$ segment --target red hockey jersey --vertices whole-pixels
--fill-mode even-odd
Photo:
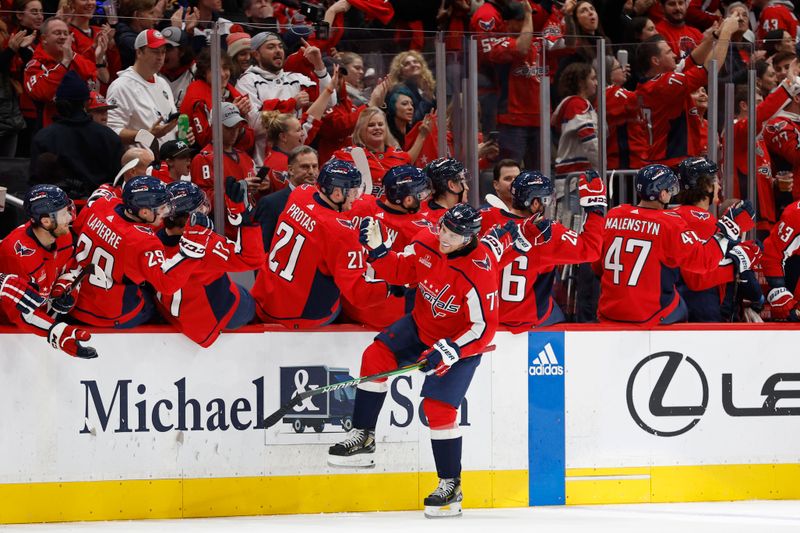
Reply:
[[[64,273],[74,254],[73,238],[71,233],[59,237],[53,245],[47,248],[41,245],[35,236],[30,221],[15,229],[0,242],[0,272],[17,275],[28,283],[45,298],[48,298],[57,278]]]
[[[791,256],[800,255],[800,202],[794,202],[785,208],[778,223],[772,229],[770,234],[764,242],[764,251],[761,261],[763,274],[767,277],[784,277],[784,264]],[[787,287],[797,295],[798,287]]]
[[[761,11],[757,28],[756,29],[756,39],[763,40],[769,31],[778,30],[783,30],[787,32],[791,35],[793,40],[796,40],[797,34],[798,20],[794,13],[794,6],[791,1],[781,0],[771,0],[767,6]]]
[[[779,112],[768,121],[764,129],[764,140],[770,154],[774,174],[780,171],[790,171],[793,175],[793,181],[792,196],[794,200],[800,199],[800,115],[783,110]]]
[[[327,324],[337,316],[341,307],[340,296],[345,295],[351,301],[366,307],[381,305],[387,300],[388,288],[385,282],[369,282],[366,278],[366,254],[358,240],[358,231],[349,214],[337,212],[324,203],[314,186],[303,185],[293,190],[278,221],[267,261],[258,274],[251,293],[256,300],[258,317],[265,322],[276,322],[293,329],[309,329]]]

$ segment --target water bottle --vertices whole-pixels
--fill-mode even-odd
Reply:
[[[188,142],[189,124],[189,119],[187,114],[181,114],[178,119],[177,126],[177,139],[181,141]]]

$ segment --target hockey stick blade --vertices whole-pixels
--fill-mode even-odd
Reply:
[[[486,203],[493,207],[504,210],[508,210],[508,206],[497,196],[493,194],[486,194],[485,199]]]
[[[314,389],[311,389],[297,395],[263,420],[264,429],[272,427],[280,421],[295,406],[300,404],[309,397],[327,393],[336,390],[350,387],[354,387],[361,383],[370,382],[420,369],[425,363],[425,359],[415,363],[389,371],[362,377]],[[481,350],[480,354],[492,352],[496,349],[496,345],[490,345]]]

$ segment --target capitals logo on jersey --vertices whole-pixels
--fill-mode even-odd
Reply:
[[[338,218],[336,219],[338,223],[346,228],[351,229],[351,230],[355,228],[355,225],[351,220],[347,220],[339,219]]]
[[[22,257],[32,256],[35,252],[35,249],[26,247],[21,241],[17,240],[14,245],[14,249],[16,254]]]
[[[489,32],[493,30],[495,26],[495,19],[491,18],[493,19],[485,20],[478,20],[478,23],[481,29],[485,31]]]
[[[491,267],[491,263],[488,255],[484,255],[486,256],[481,260],[473,259],[473,263],[480,268],[486,271],[490,271]]]
[[[691,210],[690,212],[692,215],[700,220],[705,220],[709,219],[710,215],[708,212],[699,211]]]
[[[456,314],[460,309],[460,305],[454,304],[455,296],[451,294],[445,301],[446,294],[450,287],[447,283],[439,292],[434,292],[430,286],[426,286],[425,283],[421,283],[418,287],[423,297],[431,306],[431,310],[434,318],[446,317],[446,313]]]

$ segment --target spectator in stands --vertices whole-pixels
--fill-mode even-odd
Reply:
[[[122,177],[123,183],[137,176],[148,175],[151,171],[155,157],[152,151],[148,148],[136,146],[132,146],[125,151],[121,160],[121,166],[124,167],[133,160],[136,160],[135,165],[125,172]]]
[[[165,143],[160,147],[159,158],[160,162],[159,166],[152,171],[152,175],[167,184],[172,182],[181,181],[187,181],[191,179],[191,174],[190,170],[192,158],[191,150],[189,146],[186,142],[179,140],[172,140]]]
[[[30,32],[39,31],[40,27],[44,20],[44,11],[40,0],[14,0],[14,11],[11,32],[26,30]]]
[[[311,63],[315,75],[319,80],[319,84],[304,74],[284,70],[285,51],[281,36],[271,32],[262,32],[251,38],[251,47],[255,64],[248,68],[236,84],[236,90],[250,98],[251,108],[248,118],[249,125],[254,129],[256,137],[254,159],[259,164],[263,161],[265,152],[265,139],[266,133],[261,122],[260,110],[277,110],[282,112],[299,114],[311,104],[321,90],[327,88],[331,81],[322,59],[319,49],[315,47],[306,47],[303,52],[303,57]]]
[[[737,30],[732,33],[731,38],[731,42],[724,63],[724,65],[720,72],[720,78],[721,82],[746,83],[747,79],[749,66],[751,62],[751,53],[752,43],[745,39],[745,33],[749,31],[749,9],[744,3],[737,1],[727,6],[725,11],[727,16],[734,16],[738,18],[739,24]]]
[[[659,34],[653,21],[647,17],[634,17],[629,23],[627,27],[627,32],[628,32],[624,38],[624,43],[640,43],[648,39],[653,36]]]
[[[798,147],[800,143],[800,95],[794,95],[788,104],[768,121],[764,129],[764,139],[770,154],[773,172],[778,180],[779,191],[776,195],[778,203],[778,210],[779,216],[784,207],[800,199],[800,151]],[[784,176],[793,178],[793,184],[781,179]]]
[[[198,56],[195,65],[194,81],[188,86],[186,94],[180,108],[180,112],[188,116],[194,138],[196,150],[204,147],[212,141],[211,123],[212,95],[212,76],[210,50],[205,48]],[[222,93],[222,100],[233,103],[245,118],[251,110],[251,103],[249,97],[241,94],[229,82],[232,65],[230,57],[223,53],[220,59],[220,69]],[[252,151],[255,136],[253,130],[248,126],[237,142],[237,148],[247,152]]]
[[[399,165],[412,163],[408,153],[400,148],[397,140],[393,137],[388,128],[386,116],[381,109],[374,107],[366,107],[360,114],[352,135],[353,145],[334,152],[334,158],[354,163],[361,170],[364,182],[373,184],[371,193],[376,196],[381,196],[383,192],[382,183],[383,177],[389,169]],[[359,160],[363,160],[368,168],[364,168],[359,164]],[[363,176],[368,169],[370,176]]]
[[[245,30],[253,36],[263,31],[266,27],[267,20],[271,17],[275,16],[275,11],[271,0],[244,0],[242,7],[244,14],[247,18],[247,23],[243,24]]]
[[[427,114],[436,108],[435,93],[435,83],[433,75],[421,54],[415,50],[410,50],[406,52],[402,52],[393,58],[388,75],[390,89],[386,100],[391,100],[393,94],[403,88],[407,89],[407,94],[411,95],[414,111],[411,123],[412,125],[421,120]]]
[[[224,40],[228,34],[243,31],[242,27],[221,16],[222,8],[222,0],[197,0],[196,6],[198,22],[193,30],[191,40],[193,46],[197,51],[210,44],[212,26],[216,23],[221,37]]]
[[[180,108],[188,87],[194,79],[192,68],[194,61],[194,53],[189,40],[188,32],[181,30],[177,27],[170,26],[162,30],[162,35],[168,42],[164,63],[160,70],[158,75],[167,81],[170,87],[176,107]]]
[[[607,169],[630,169],[635,167],[632,165],[628,131],[629,123],[640,123],[641,115],[636,94],[622,87],[626,80],[627,74],[618,61],[614,56],[606,56],[607,85],[606,90],[606,124],[608,131],[606,144],[607,162]]]
[[[84,57],[88,60],[96,63],[98,80],[103,84],[107,85],[111,80],[111,76],[116,74],[121,68],[119,53],[113,40],[113,30],[110,25],[106,23],[101,26],[89,24],[94,16],[96,4],[95,0],[66,0],[65,11],[69,11],[69,28],[72,35],[73,49],[75,53]]]
[[[10,60],[9,71],[19,98],[19,104],[25,123],[25,129],[18,132],[17,145],[17,157],[23,157],[29,156],[31,138],[37,127],[37,111],[34,103],[26,91],[18,90],[25,85],[24,72],[25,67],[32,58],[35,48],[39,45],[40,27],[44,19],[42,5],[39,0],[15,0],[14,5],[15,12],[9,33],[13,34],[23,32],[32,37],[31,42],[19,47],[17,54]]]
[[[689,134],[687,151],[689,156],[706,156],[708,153],[708,122],[706,118],[706,113],[708,108],[709,98],[705,87],[701,87],[691,94],[691,103],[687,114],[688,124],[687,130]]]
[[[12,81],[11,66],[16,57],[20,54],[20,50],[25,49],[32,43],[35,37],[35,33],[27,35],[25,31],[19,31],[9,37],[4,21],[0,21],[0,157],[14,157],[17,150],[18,135],[24,129],[26,124],[21,111],[15,87]]]
[[[228,34],[226,41],[227,45],[227,53],[232,62],[230,81],[235,84],[243,73],[251,66],[251,38],[247,33],[241,32]]]
[[[780,30],[771,30],[765,34],[763,42],[763,48],[766,53],[766,57],[770,57],[779,52],[795,52],[795,43],[791,36],[787,31],[778,29]]]
[[[772,65],[774,69],[776,77],[776,84],[780,84],[785,78],[789,69],[790,64],[798,57],[792,52],[777,52],[772,58]]]
[[[344,77],[346,84],[347,93],[354,106],[368,105],[369,101],[369,97],[364,90],[364,76],[365,70],[363,60],[361,56],[352,52],[343,52],[338,55],[339,63],[347,72]]]
[[[121,72],[109,88],[107,96],[108,102],[119,107],[109,112],[109,125],[120,137],[125,145],[136,143],[157,150],[161,143],[174,139],[178,116],[171,90],[167,81],[157,75],[164,63],[168,41],[156,30],[145,30],[140,33],[135,42],[136,58],[134,65]]]
[[[87,110],[94,121],[107,127],[108,111],[117,107],[110,104],[106,101],[105,97],[95,91],[91,91],[89,103],[87,105]]]
[[[41,42],[34,52],[33,59],[25,66],[25,91],[36,105],[40,128],[49,125],[55,112],[54,98],[57,88],[68,71],[74,71],[85,81],[89,83],[91,89],[97,89],[97,70],[93,62],[80,55],[76,55],[72,47],[72,37],[66,23],[61,19],[54,17],[45,21],[41,27]]]
[[[64,166],[63,170],[67,179],[65,183],[59,184],[72,199],[86,199],[100,185],[107,182],[115,176],[120,168],[120,160],[123,150],[119,137],[109,128],[92,120],[85,110],[86,103],[91,98],[87,85],[75,71],[69,71],[64,77],[55,94],[55,105],[58,115],[57,120],[51,125],[41,130],[34,136],[31,150],[32,176],[39,171],[33,167],[37,162],[39,154],[50,153],[57,155]]]
[[[696,28],[686,23],[687,0],[660,0],[663,8],[664,16],[664,20],[656,24],[656,28],[659,34],[663,36],[673,51],[679,58],[683,58],[699,45],[703,37],[702,33]]]
[[[287,186],[260,199],[257,204],[255,218],[261,224],[263,241],[265,251],[269,251],[279,215],[283,212],[291,192],[297,187],[304,184],[315,185],[319,172],[319,162],[316,150],[308,146],[301,145],[294,148],[288,155],[288,173]]]
[[[764,39],[768,31],[777,30],[783,30],[789,33],[794,42],[797,38],[797,32],[798,20],[794,13],[794,3],[790,0],[770,0],[761,12],[759,17],[758,26],[756,30],[756,38],[760,40]]]
[[[568,2],[564,4],[565,26],[565,43],[570,54],[560,59],[554,85],[558,86],[560,73],[569,65],[575,62],[582,62],[591,63],[596,59],[597,39],[602,37],[610,46],[610,41],[604,32],[594,4],[591,0],[579,0],[575,2]]]
[[[162,4],[153,0],[123,0],[119,3],[118,12],[120,19],[115,28],[114,39],[118,48],[123,69],[130,67],[134,64],[136,57],[135,43],[138,36],[142,31],[154,28],[156,21],[163,15]]]
[[[758,60],[755,62],[756,74],[756,85],[757,91],[764,99],[777,85],[777,75],[772,65],[768,62],[764,60]]]
[[[292,114],[270,111],[262,113],[262,119],[267,135],[267,152],[262,166],[269,169],[267,176],[270,182],[270,190],[276,192],[286,187],[288,180],[288,157],[290,152],[305,143],[306,134],[300,121]]]
[[[430,123],[433,119],[432,115],[425,116],[422,124],[428,123],[425,127],[413,132],[411,130],[415,113],[413,97],[409,89],[400,85],[395,91],[390,94],[387,104],[387,124],[390,132],[397,140],[400,146],[406,150],[412,162],[416,163],[426,138],[430,135]]]

